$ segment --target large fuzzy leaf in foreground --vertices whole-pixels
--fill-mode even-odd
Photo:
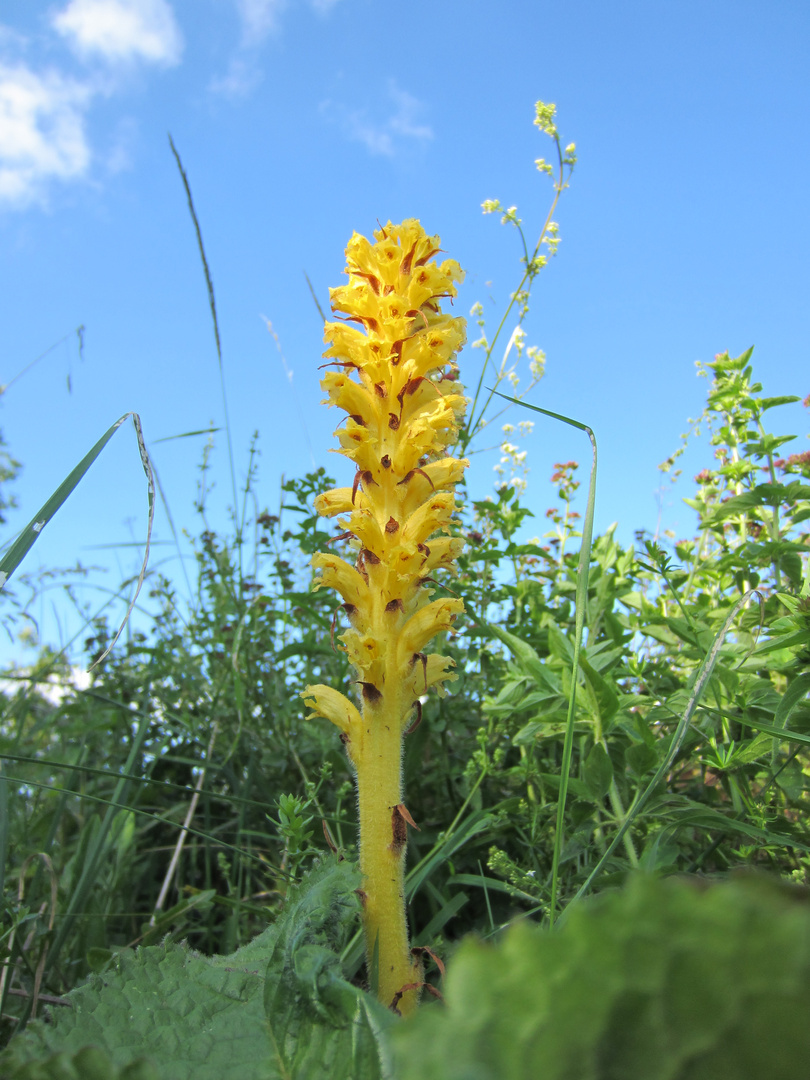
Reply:
[[[102,1049],[119,1068],[146,1056],[160,1080],[312,1080],[362,1077],[369,1080],[383,1076],[378,1036],[394,1018],[372,998],[343,980],[338,952],[357,919],[359,874],[352,865],[330,858],[322,863],[291,893],[279,919],[253,942],[228,957],[206,958],[181,945],[147,947],[119,958],[116,966],[67,996],[72,1008],[55,1010],[51,1023],[34,1022],[0,1060],[0,1076],[13,1075],[27,1063],[40,1062],[57,1052],[73,1053],[91,1044]]]
[[[3,1080],[160,1080],[158,1073],[143,1059],[121,1068],[113,1064],[109,1056],[96,1047],[87,1047],[73,1054],[60,1052],[43,1060],[29,1061],[9,1074],[3,1073]]]
[[[456,953],[446,981],[446,1009],[431,1006],[393,1032],[398,1080],[609,1080],[627,1076],[647,1080],[762,1080],[790,1080],[807,1075],[810,1046],[810,906],[807,891],[754,878],[706,888],[686,879],[662,881],[638,877],[621,893],[605,894],[576,906],[563,929],[550,933],[525,922],[513,926],[495,948],[470,939]]]

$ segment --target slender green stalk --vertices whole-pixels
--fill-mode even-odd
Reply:
[[[575,145],[571,143],[563,149],[555,122],[556,106],[538,101],[535,106],[535,125],[553,140],[557,157],[556,176],[553,199],[531,255],[516,207],[505,209],[498,200],[488,200],[483,203],[484,213],[503,212],[502,223],[509,223],[518,229],[522,247],[524,272],[516,289],[512,294],[491,342],[487,342],[484,363],[469,407],[469,419],[460,434],[459,452],[464,453],[484,423],[485,416],[496,390],[487,387],[488,396],[476,413],[478,402],[496,346],[515,306],[519,309],[518,328],[528,312],[529,291],[536,277],[549,258],[542,253],[544,244],[553,255],[559,241],[553,218],[562,191],[568,186],[565,171],[567,167],[569,180],[576,161]],[[540,172],[553,176],[555,168],[543,159],[538,159],[535,164]],[[496,388],[504,376],[502,371],[496,379]],[[504,359],[509,352],[513,339],[509,340]]]
[[[189,210],[194,227],[205,278],[214,333],[220,378],[220,387],[223,405],[229,461],[233,502],[233,517],[237,530],[238,550],[240,562],[240,577],[241,568],[242,547],[237,515],[238,497],[231,428],[230,424],[224,372],[223,357],[213,283],[205,251],[200,224],[194,204],[189,181],[178,151],[170,134],[169,144],[177,165],[186,195]]]
[[[560,861],[563,843],[565,807],[573,750],[574,727],[576,708],[576,691],[579,674],[579,662],[588,596],[588,583],[592,544],[597,468],[597,446],[595,436],[591,428],[580,422],[562,415],[492,391],[515,404],[558,420],[586,432],[590,440],[593,452],[586,511],[583,527],[578,569],[575,602],[575,633],[572,666],[572,675],[561,769],[561,779],[557,810],[552,869],[551,900],[549,910],[549,922],[552,927],[556,916]]]

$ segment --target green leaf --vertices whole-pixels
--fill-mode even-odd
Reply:
[[[441,932],[443,928],[469,900],[467,893],[459,892],[443,905],[430,921],[413,939],[413,946],[428,944]],[[486,879],[476,878],[476,882],[479,886],[483,883],[486,889]],[[450,883],[458,883],[456,879],[452,878]]]
[[[752,655],[757,657],[763,654],[782,649],[787,649],[796,646],[803,646],[810,643],[810,631],[804,630],[794,632],[785,634],[770,640],[757,647]]]
[[[773,723],[774,727],[784,727],[794,709],[806,696],[810,690],[810,672],[805,672],[797,677],[786,690],[774,715]]]
[[[487,811],[480,810],[474,812],[461,822],[451,834],[439,842],[423,860],[408,873],[406,880],[406,896],[409,901],[415,894],[421,885],[439,865],[446,863],[451,856],[475,836],[488,829],[496,822],[495,816]]]
[[[707,888],[702,882],[637,876],[623,892],[606,893],[576,906],[560,932],[541,930],[525,921],[512,926],[496,947],[468,938],[454,955],[445,983],[446,1008],[423,1008],[414,1019],[392,1031],[398,1080],[609,1080],[623,1076],[647,1080],[762,1080],[792,1080],[805,1074],[810,1046],[810,907],[807,891],[754,877]]]
[[[158,1080],[312,1080],[323,1075],[338,1080],[376,1080],[384,1075],[383,1032],[396,1018],[368,995],[342,978],[339,951],[354,928],[359,908],[359,873],[351,864],[328,857],[295,888],[290,890],[286,906],[274,925],[232,956],[204,957],[183,946],[168,943],[117,956],[109,968],[66,996],[71,1008],[55,1010],[50,1023],[35,1021],[11,1045],[0,1060],[0,1076],[17,1075],[9,1070],[45,1061],[55,1053],[74,1054],[93,1043],[119,1070],[147,1057]]]
[[[163,937],[173,926],[184,923],[189,912],[198,909],[205,911],[210,907],[216,895],[216,890],[203,890],[183,899],[176,905],[159,916],[152,927],[148,924],[142,925],[142,944],[147,945]]]
[[[753,729],[773,736],[781,741],[794,741],[810,746],[810,735],[803,734],[789,729],[785,729],[751,720],[750,718],[740,716],[736,718],[737,722],[745,726]]]
[[[544,663],[533,648],[526,642],[495,624],[490,623],[486,626],[511,652],[519,669],[534,681],[550,690],[555,691],[559,690],[547,672]]]
[[[800,799],[805,787],[803,770],[800,764],[796,761],[792,761],[784,768],[778,771],[775,778],[777,784],[785,793],[791,801],[796,801]]]
[[[86,960],[87,964],[92,972],[99,973],[106,968],[115,955],[112,950],[101,947],[91,947],[87,953]]]
[[[7,1074],[3,1074],[5,1080],[160,1080],[159,1074],[146,1059],[141,1059],[121,1068],[115,1065],[105,1053],[96,1047],[86,1047],[73,1054],[62,1052],[53,1055],[42,1061],[29,1062]]]
[[[52,1055],[43,1061],[29,1062],[9,1074],[3,1074],[5,1080],[160,1080],[159,1074],[146,1059],[141,1059],[121,1068],[115,1065],[105,1053],[96,1047],[86,1047],[73,1054],[62,1052]]]
[[[560,693],[546,690],[525,693],[525,681],[521,681],[521,685],[506,685],[501,691],[495,701],[487,698],[484,702],[484,711],[487,716],[500,716],[507,717],[543,706],[553,715],[565,700]],[[544,719],[544,716],[536,719]]]
[[[613,777],[613,767],[609,756],[601,743],[596,741],[587,757],[583,767],[584,780],[589,792],[595,801],[601,802],[609,790]]]
[[[801,585],[803,569],[800,555],[796,551],[783,553],[779,559],[779,567],[793,584],[797,586]]]
[[[655,792],[660,782],[676,757],[686,738],[693,717],[702,696],[712,676],[727,634],[741,610],[749,598],[751,593],[745,593],[731,609],[694,677],[684,712],[672,737],[669,741],[668,748],[655,773],[641,794],[637,792],[624,820],[608,846],[592,868],[575,896],[575,901],[583,897],[631,826]],[[668,705],[673,709],[681,691],[677,691],[669,698]],[[652,711],[647,718],[649,723]]]
[[[763,505],[778,507],[783,504],[790,504],[802,498],[807,498],[810,493],[810,488],[797,481],[787,485],[780,483],[765,483],[756,486],[751,490],[740,495],[732,497],[714,510],[707,522],[710,526],[732,516],[745,513],[751,509]]]
[[[773,739],[765,734],[761,733],[753,739],[745,741],[735,748],[727,767],[733,768],[737,766],[751,763],[762,757],[770,751],[773,745]]]
[[[545,716],[536,718],[526,723],[516,734],[512,740],[516,746],[526,745],[536,740],[557,737],[564,734],[566,729],[565,714],[559,710]],[[580,724],[575,726],[577,732],[583,734],[591,733],[590,725]]]
[[[655,768],[659,760],[659,756],[655,749],[645,743],[641,742],[630,745],[625,752],[625,759],[628,765],[638,776],[642,776]]]
[[[282,1074],[277,1070],[265,1031],[261,992],[263,980],[258,971],[220,969],[181,945],[140,948],[135,955],[118,959],[104,976],[97,976],[67,996],[72,1008],[55,1010],[52,1024],[31,1023],[22,1036],[9,1045],[14,1054],[26,1053],[33,1059],[56,1050],[75,1051],[90,1043],[101,1047],[119,1067],[147,1055],[163,1080],[218,1080],[232,1066],[240,1069],[245,1080],[268,1080]]]
[[[578,798],[590,800],[590,792],[585,782],[575,777],[569,777],[567,784],[568,790]],[[553,791],[560,792],[562,785],[562,779],[560,775],[555,773],[539,773],[544,784]]]
[[[737,833],[754,841],[759,845],[775,845],[779,847],[792,847],[801,851],[810,852],[810,846],[801,842],[788,833],[777,833],[774,825],[770,830],[762,829],[743,820],[735,818],[708,807],[687,800],[686,804],[669,812],[669,816],[681,826],[695,827],[725,833]]]
[[[598,707],[600,719],[603,727],[607,727],[619,708],[619,698],[615,690],[607,680],[597,672],[584,656],[580,656],[579,665],[592,691]]]
[[[791,396],[780,396],[760,398],[757,403],[762,412],[774,407],[789,404],[795,403],[801,400],[800,397],[789,395]]]

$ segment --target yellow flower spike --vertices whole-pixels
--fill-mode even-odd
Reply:
[[[464,611],[463,601],[442,594],[432,600],[438,584],[431,575],[440,569],[452,570],[463,543],[449,535],[456,506],[453,493],[468,463],[445,454],[456,439],[466,406],[454,361],[467,336],[464,319],[441,313],[440,300],[453,298],[464,273],[455,261],[434,262],[441,244],[412,219],[376,230],[373,242],[355,233],[346,248],[348,284],[329,291],[333,308],[342,320],[325,326],[327,370],[321,382],[327,402],[348,414],[336,433],[342,454],[355,464],[354,484],[318,495],[314,507],[324,517],[343,515],[336,524],[352,537],[357,553],[354,567],[334,554],[316,554],[311,562],[320,575],[315,586],[333,588],[341,595],[350,626],[337,636],[354,669],[358,709],[343,694],[324,686],[309,686],[302,696],[314,714],[337,725],[357,774],[364,926],[369,977],[382,1002],[406,1015],[416,1007],[424,977],[409,949],[404,894],[404,873],[408,826],[414,825],[402,796],[402,738],[421,718],[421,700],[430,689],[444,697],[445,683],[456,678],[451,659],[423,650]]]

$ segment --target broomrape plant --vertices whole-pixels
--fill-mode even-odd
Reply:
[[[416,1007],[423,980],[421,962],[409,951],[404,896],[404,871],[408,824],[417,828],[402,799],[402,740],[421,721],[421,699],[432,686],[443,696],[446,681],[456,678],[449,658],[423,651],[436,634],[448,630],[465,607],[460,599],[444,596],[434,599],[436,570],[453,568],[463,541],[449,536],[455,505],[454,490],[469,462],[446,455],[455,440],[466,408],[455,359],[466,338],[464,319],[441,313],[439,299],[454,297],[463,273],[455,261],[432,262],[439,249],[439,237],[429,237],[416,219],[377,229],[374,243],[355,233],[346,248],[348,285],[330,290],[332,310],[342,313],[342,321],[325,325],[327,368],[322,384],[327,400],[349,414],[345,427],[336,431],[343,453],[357,466],[353,485],[319,495],[315,507],[322,516],[341,515],[337,540],[348,539],[357,553],[354,565],[331,553],[316,553],[311,562],[320,575],[315,587],[331,587],[341,595],[350,626],[339,638],[357,675],[361,709],[342,693],[327,685],[308,685],[302,696],[314,715],[335,723],[357,776],[364,927],[369,978],[381,1001],[406,1015]]]

